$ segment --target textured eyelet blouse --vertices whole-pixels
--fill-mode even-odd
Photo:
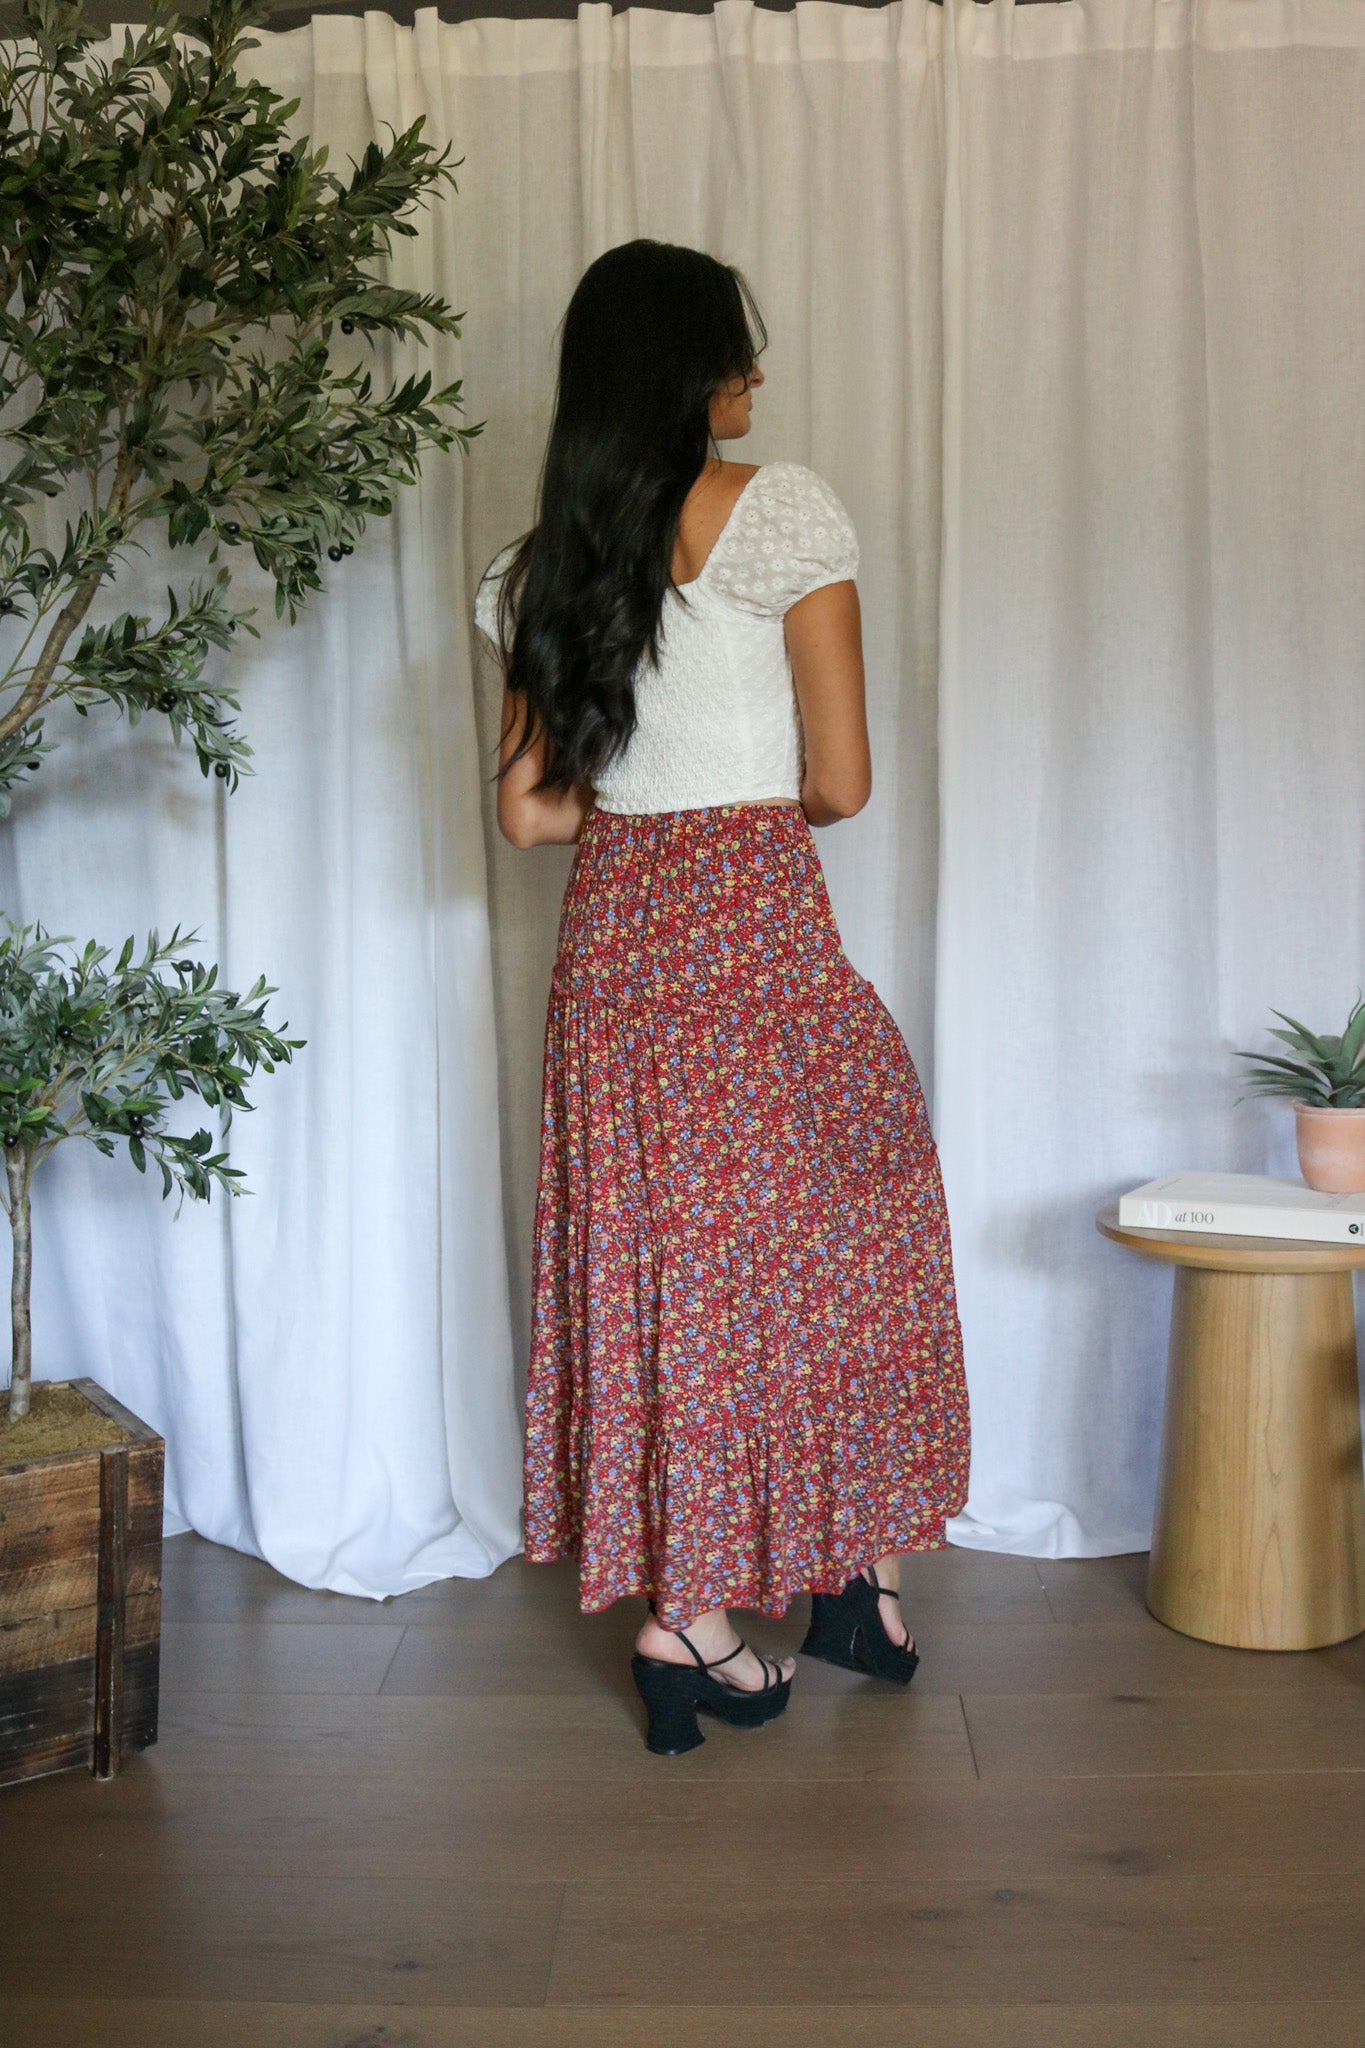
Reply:
[[[858,540],[844,507],[826,481],[801,464],[779,460],[762,465],[744,486],[699,575],[665,596],[658,665],[643,660],[634,677],[638,724],[624,750],[603,769],[595,785],[598,808],[637,815],[768,799],[799,799],[805,764],[799,710],[783,624],[785,612],[814,589],[856,577],[859,559]],[[475,621],[499,653],[496,601],[512,549],[508,547],[489,566],[476,594]]]

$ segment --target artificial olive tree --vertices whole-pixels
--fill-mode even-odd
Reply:
[[[115,47],[85,24],[81,0],[23,0],[0,50],[0,816],[55,743],[44,723],[53,704],[162,717],[230,791],[250,761],[227,661],[209,662],[253,616],[230,604],[233,556],[246,548],[275,584],[275,615],[291,621],[322,582],[322,556],[344,563],[371,518],[391,512],[399,484],[416,481],[425,451],[466,445],[478,428],[459,426],[460,384],[433,390],[430,374],[378,378],[369,361],[377,343],[459,335],[459,318],[442,299],[385,283],[379,266],[429,195],[454,182],[453,166],[421,140],[421,120],[338,173],[289,124],[299,105],[236,73],[267,0],[209,0],[196,15],[156,0],[149,20]],[[242,997],[217,987],[217,971],[152,935],[142,956],[59,940],[11,922],[0,944],[0,1137],[14,1250],[12,1420],[27,1409],[29,1386],[29,1190],[36,1167],[68,1136],[159,1163],[164,1183],[200,1198],[240,1180],[206,1130],[176,1137],[164,1119],[176,1100],[194,1094],[228,1120],[258,1066],[269,1072],[297,1046],[264,1024],[264,980]],[[153,536],[185,555],[188,578],[156,617],[117,608],[119,576]]]
[[[384,147],[372,142],[344,178],[327,168],[327,152],[287,133],[298,104],[235,72],[267,0],[210,0],[196,16],[156,0],[150,20],[111,53],[83,25],[82,0],[24,0],[15,34],[0,43],[0,632],[0,805],[45,752],[43,712],[56,698],[162,716],[194,745],[201,767],[233,785],[250,752],[237,727],[238,700],[225,681],[205,679],[206,658],[251,617],[229,606],[232,553],[246,547],[275,582],[277,616],[296,612],[321,582],[321,554],[340,564],[371,517],[391,511],[397,484],[416,480],[423,451],[467,442],[478,429],[459,426],[460,384],[433,391],[429,373],[377,386],[365,356],[374,339],[459,335],[459,319],[442,299],[385,284],[374,269],[429,192],[455,178],[446,157],[420,140],[421,119]],[[95,599],[150,531],[199,558],[200,575],[155,618],[127,612],[100,626],[84,624]],[[64,543],[46,547],[32,529],[36,501],[63,495],[69,508]]]
[[[8,1419],[15,1422],[28,1412],[31,1377],[31,1189],[34,1173],[62,1141],[81,1137],[109,1156],[122,1144],[142,1173],[152,1158],[160,1169],[164,1196],[176,1186],[195,1199],[208,1199],[214,1184],[238,1194],[242,1176],[204,1128],[179,1136],[166,1125],[171,1104],[191,1095],[214,1108],[225,1131],[235,1109],[250,1109],[244,1086],[256,1069],[290,1061],[303,1040],[287,1039],[263,1021],[266,999],[275,992],[260,979],[244,996],[217,987],[217,971],[189,953],[196,935],[175,932],[163,943],[154,931],[139,958],[130,937],[111,966],[109,950],[90,944],[76,950],[68,940],[7,920],[0,941],[0,1134],[6,1175],[0,1201],[10,1221],[13,1244],[11,1299],[12,1366]]]

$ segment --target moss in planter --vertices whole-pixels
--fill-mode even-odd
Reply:
[[[128,1440],[128,1432],[89,1403],[83,1394],[67,1383],[35,1382],[32,1387],[30,1413],[11,1424],[8,1413],[9,1393],[0,1394],[0,1464],[36,1459],[77,1451],[96,1449]]]

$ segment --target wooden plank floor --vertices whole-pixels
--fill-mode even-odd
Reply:
[[[649,1756],[627,1665],[640,1602],[581,1617],[572,1568],[509,1563],[486,1582],[450,1581],[383,1604],[306,1591],[255,1561],[187,1534],[165,1543],[161,1739],[106,1786],[77,1773],[0,1791],[0,1864],[5,1880],[0,2042],[48,2048],[695,2048],[698,2043],[787,2048],[1360,2048],[1365,2041],[1365,1636],[1325,1652],[1277,1655],[1217,1649],[1167,1631],[1143,1607],[1145,1555],[1055,1563],[951,1549],[905,1561],[905,1609],[923,1658],[908,1693],[801,1659],[788,1714],[756,1732],[705,1722],[705,1747],[677,1760]],[[780,1623],[741,1619],[763,1648],[794,1649],[806,1625],[805,1599]]]

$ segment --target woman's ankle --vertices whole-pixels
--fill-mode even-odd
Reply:
[[[637,1640],[647,1637],[666,1638],[673,1642],[685,1635],[705,1654],[707,1643],[731,1632],[727,1612],[722,1609],[705,1611],[686,1623],[675,1627],[662,1623],[651,1606],[645,1615]]]
[[[888,1554],[862,1569],[862,1574],[870,1585],[874,1581],[883,1592],[900,1594],[900,1555]],[[890,1640],[901,1647],[912,1647],[914,1639],[901,1611],[898,1600],[889,1600],[884,1604],[878,1601],[878,1609]]]

